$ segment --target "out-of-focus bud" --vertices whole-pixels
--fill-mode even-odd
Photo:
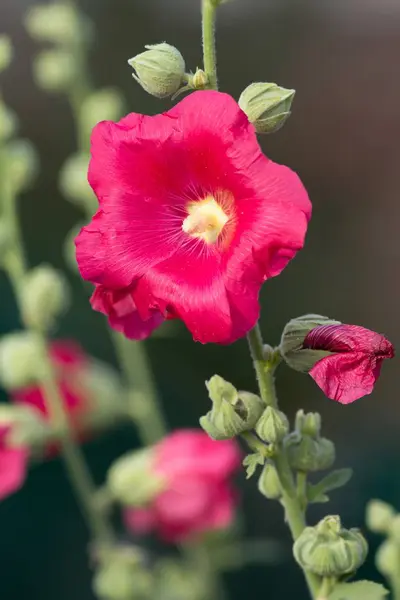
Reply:
[[[27,188],[32,182],[38,170],[38,157],[36,151],[33,146],[28,140],[18,139],[10,142],[7,146],[7,174],[14,193],[17,193]]]
[[[185,62],[180,52],[174,47],[166,43],[162,43],[154,45],[145,45],[146,51],[128,60],[128,64],[135,70],[133,77],[148,93],[159,98],[164,98],[174,95],[184,83],[185,71]]]
[[[16,116],[4,103],[0,96],[0,142],[6,141],[16,132],[17,126],[18,121]]]
[[[284,124],[290,115],[290,109],[295,94],[295,90],[282,88],[274,83],[258,82],[249,85],[242,93],[239,99],[239,106],[246,114],[249,120],[255,127],[257,133],[273,133],[279,130]]]
[[[262,471],[261,475],[258,481],[258,488],[261,493],[262,494],[269,499],[278,499],[281,497],[282,491],[278,475],[275,466],[271,462],[267,462],[264,467]]]
[[[400,568],[399,551],[398,546],[393,540],[389,539],[384,541],[378,549],[375,556],[375,563],[378,570],[384,575],[388,577],[391,577],[395,575],[398,575]]]
[[[49,265],[40,265],[29,272],[25,278],[22,299],[22,314],[24,322],[31,327],[46,331],[53,327],[57,318],[67,309],[69,302],[69,291],[67,283],[63,275]]]
[[[331,354],[331,352],[322,350],[315,350],[307,348],[303,348],[304,341],[310,331],[316,327],[327,325],[339,325],[339,322],[320,315],[312,314],[308,314],[303,316],[293,319],[287,323],[283,331],[280,346],[281,354],[287,364],[295,370],[303,372],[309,372],[316,362]]]
[[[121,116],[124,112],[125,104],[123,97],[117,88],[104,88],[90,94],[83,102],[80,109],[80,122],[87,132],[90,132],[97,123],[104,120],[118,121]]]
[[[261,399],[257,395],[246,392],[238,392],[234,386],[218,375],[214,375],[210,380],[206,382],[206,386],[213,404],[212,409],[204,416],[200,420],[200,424],[210,437],[216,440],[230,439],[240,434],[253,428],[256,424],[262,413],[265,406]]]
[[[152,597],[179,600],[204,600],[209,597],[209,588],[200,571],[194,569],[188,564],[182,561],[176,561],[169,559],[164,559],[157,562],[156,568],[157,593]]]
[[[288,435],[285,439],[284,442],[290,464],[295,470],[310,472],[324,470],[329,468],[333,465],[335,458],[335,445],[329,440],[320,436],[321,419],[319,413],[311,413],[305,414],[301,409],[296,416],[296,430]]]
[[[111,367],[103,362],[92,359],[89,364],[85,365],[80,376],[80,380],[84,390],[88,396],[88,400],[92,409],[88,411],[87,417],[88,423],[88,428],[101,428],[105,426],[110,426],[114,421],[118,421],[122,415],[126,415],[126,395],[117,372]]]
[[[286,415],[272,406],[268,406],[264,411],[256,425],[256,431],[258,435],[264,442],[273,444],[281,442],[287,434],[289,430],[289,423]]]
[[[396,513],[393,507],[387,503],[379,500],[372,500],[367,504],[366,517],[366,524],[372,532],[387,534],[389,530]]]
[[[13,56],[13,48],[9,36],[2,34],[0,37],[0,72],[8,68],[12,60]]]
[[[9,390],[17,389],[28,385],[36,381],[41,368],[40,346],[35,336],[27,332],[19,332],[3,336],[0,341],[0,384],[5,388]]]
[[[160,493],[163,489],[164,485],[164,480],[162,476],[154,471],[154,459],[152,449],[147,449],[128,453],[116,460],[108,471],[107,480],[108,487],[112,496],[120,503],[129,506],[144,506]]]
[[[67,199],[82,207],[92,206],[95,200],[95,197],[87,179],[88,165],[90,156],[85,153],[78,153],[70,156],[65,162],[61,169],[59,181],[61,191]]]
[[[12,236],[10,232],[10,229],[8,225],[5,220],[0,218],[0,267],[4,259],[6,258],[8,250],[12,247]]]
[[[62,50],[48,50],[40,53],[35,59],[33,65],[34,75],[37,85],[47,91],[51,92],[66,91],[76,76],[77,67],[75,59],[70,52]]]
[[[340,516],[327,516],[314,527],[307,527],[295,542],[293,549],[295,559],[302,568],[322,577],[340,577],[354,573],[364,563],[368,550],[368,544],[358,529],[345,530],[341,525]]]
[[[75,239],[82,228],[86,223],[82,222],[76,225],[68,232],[64,241],[63,250],[64,259],[67,265],[73,272],[77,273],[78,271],[77,263],[76,258],[76,254]]]
[[[112,550],[100,563],[100,565],[95,574],[93,582],[93,589],[96,597],[102,600],[144,600],[152,597],[152,578],[150,573],[145,566],[141,554],[133,548],[127,547]]]
[[[72,6],[66,3],[57,2],[49,4],[33,6],[28,10],[25,21],[26,28],[31,37],[39,41],[48,41],[60,44],[69,44],[74,42],[77,38],[82,26],[82,15],[78,15],[77,10]]]
[[[41,444],[46,440],[47,430],[47,424],[41,416],[40,412],[34,408],[29,406],[20,406],[6,403],[0,405],[0,427],[9,427],[9,431],[7,437],[8,446],[22,447],[20,446],[30,447]]]

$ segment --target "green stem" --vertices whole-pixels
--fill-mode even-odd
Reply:
[[[212,89],[218,89],[216,55],[215,29],[216,13],[216,4],[211,0],[202,0],[202,28],[203,50],[203,56],[204,70],[208,77],[208,87]]]
[[[299,500],[301,506],[303,510],[306,510],[307,504],[307,473],[303,471],[297,471],[297,496]]]
[[[285,511],[285,517],[294,541],[300,536],[306,526],[305,515],[297,496],[294,478],[283,446],[279,445],[276,449],[276,453],[272,458],[279,478],[282,489],[282,495],[281,502]],[[261,395],[266,404],[277,407],[277,400],[274,386],[273,371],[265,367],[265,363],[263,349],[263,343],[260,330],[258,323],[255,328],[248,333],[248,342],[256,373]],[[314,600],[318,597],[319,585],[319,579],[313,574],[304,571],[304,575],[312,598]]]

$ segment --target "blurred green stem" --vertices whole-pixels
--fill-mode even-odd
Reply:
[[[277,447],[272,459],[279,477],[280,482],[282,489],[282,495],[281,502],[285,511],[285,517],[294,541],[298,538],[306,526],[305,514],[296,492],[296,488],[293,474],[288,461],[287,456],[281,443]],[[277,406],[277,401],[274,384],[273,373],[273,369],[268,369],[264,359],[262,338],[260,329],[258,323],[253,330],[248,333],[248,342],[256,373],[261,395],[266,404],[273,406]],[[304,573],[311,596],[313,600],[318,599],[319,585],[319,579],[313,574],[304,571]]]
[[[216,54],[215,28],[216,14],[216,3],[212,0],[202,0],[202,28],[203,50],[203,56],[204,70],[208,77],[208,87],[212,89],[218,89],[217,73]]]

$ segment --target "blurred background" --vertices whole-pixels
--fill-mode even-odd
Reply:
[[[262,293],[262,328],[267,342],[277,344],[283,326],[290,318],[312,311],[385,333],[396,346],[400,338],[399,301],[400,143],[400,78],[397,66],[400,49],[400,3],[396,0],[233,0],[220,8],[218,38],[220,88],[236,97],[251,81],[266,80],[297,90],[291,118],[280,133],[260,140],[266,155],[297,170],[309,191],[315,209],[306,247],[280,277],[266,283]],[[86,548],[87,533],[59,460],[55,459],[31,470],[24,490],[0,503],[0,567],[2,600],[92,600]],[[40,174],[33,189],[20,196],[20,210],[27,253],[31,266],[43,261],[65,269],[62,247],[67,233],[82,216],[78,208],[67,202],[58,191],[58,171],[77,144],[69,105],[63,93],[50,95],[36,87],[32,75],[32,59],[41,47],[28,36],[23,25],[24,13],[36,2],[25,0],[0,0],[0,33],[10,34],[15,48],[15,60],[1,78],[4,101],[19,115],[21,136],[31,139],[40,154]],[[332,503],[310,508],[311,523],[328,512],[341,514],[345,525],[363,527],[366,500],[377,496],[400,508],[399,368],[397,360],[386,363],[374,394],[346,407],[326,399],[310,378],[282,368],[278,375],[278,390],[283,408],[292,417],[299,407],[322,413],[325,435],[337,442],[337,467],[354,467],[355,475],[346,487],[332,493]],[[168,109],[171,102],[152,99],[133,81],[127,59],[141,51],[145,44],[166,41],[178,47],[192,71],[201,64],[199,0],[80,0],[79,5],[96,27],[90,51],[91,78],[97,87],[115,86],[124,92],[127,110],[152,114]],[[159,392],[171,427],[197,426],[199,416],[209,408],[203,380],[217,372],[240,388],[256,390],[245,340],[228,347],[195,345],[184,328],[174,323],[146,342]],[[255,481],[241,482],[247,534],[285,541],[278,564],[249,567],[226,578],[233,600],[249,594],[262,597],[307,599],[301,574],[291,557],[289,539],[278,503],[268,502],[257,492]],[[57,336],[78,339],[88,353],[114,364],[115,360],[104,317],[90,310],[86,294],[76,275],[68,274],[74,293],[73,306],[63,320]],[[112,460],[138,442],[131,426],[121,426],[86,443],[84,451],[99,483]],[[0,274],[0,335],[19,327],[17,312],[6,279]],[[380,580],[371,558],[378,540],[369,535],[372,553],[359,575]]]

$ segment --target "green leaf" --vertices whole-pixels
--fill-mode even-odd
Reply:
[[[324,499],[322,500],[319,498],[326,498],[325,492],[339,488],[345,485],[351,478],[353,471],[349,468],[335,470],[330,473],[315,485],[308,484],[307,489],[307,498],[311,503],[328,501]]]
[[[263,465],[265,461],[265,456],[259,453],[252,454],[248,454],[243,461],[243,465],[246,469],[246,478],[248,479],[254,474],[256,470],[258,465]]]
[[[382,585],[369,581],[358,581],[351,583],[344,583],[338,584],[329,596],[328,600],[383,600],[390,593]]]
[[[319,494],[311,500],[308,501],[311,503],[325,503],[329,501],[331,499],[325,494],[321,493]]]

